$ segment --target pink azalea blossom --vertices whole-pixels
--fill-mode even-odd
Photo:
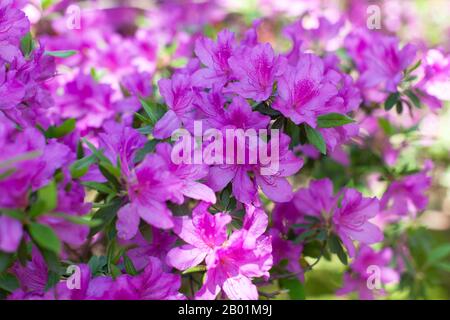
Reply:
[[[209,88],[213,85],[217,85],[222,86],[232,79],[232,71],[229,64],[229,58],[235,53],[236,47],[234,33],[227,30],[223,30],[217,34],[217,42],[215,43],[211,39],[204,37],[197,40],[195,46],[195,54],[206,67],[199,70],[193,75],[193,80],[195,85],[207,88]]]
[[[431,178],[428,174],[432,167],[432,162],[427,162],[424,170],[414,174],[406,176],[400,180],[394,181],[391,183],[381,199],[381,206],[385,213],[383,214],[403,216],[410,216],[414,217],[421,211],[425,209],[428,204],[428,198],[425,193],[431,187]]]
[[[228,61],[234,76],[239,80],[237,82],[233,82],[228,85],[227,90],[234,92],[245,98],[252,99],[258,101],[263,101],[268,99],[272,93],[274,81],[283,73],[287,63],[284,57],[276,56],[270,44],[266,43],[257,45],[241,56],[232,56]]]
[[[0,215],[0,250],[6,252],[15,252],[19,246],[21,240],[23,235],[23,229],[22,224],[20,221],[8,216],[4,215]]]
[[[312,54],[302,54],[299,59],[298,64],[294,67],[289,67],[284,74],[278,83],[278,97],[273,104],[273,108],[277,110],[297,124],[306,123],[315,128],[317,116],[330,112],[326,106],[328,101],[338,94],[338,90],[333,83],[332,75],[325,73],[324,63],[319,57]]]
[[[214,299],[222,288],[230,299],[257,299],[258,295],[256,288],[250,280],[255,277],[269,277],[268,271],[272,264],[271,247],[270,238],[263,235],[267,225],[267,217],[263,211],[250,206],[245,207],[247,212],[242,230],[235,231],[228,239],[226,229],[232,218],[226,213],[211,214],[207,211],[208,203],[202,203],[194,210],[192,219],[186,217],[178,218],[174,230],[188,244],[172,249],[167,256],[167,263],[183,271],[199,264],[205,259],[207,271],[203,286],[196,294],[196,299]]]
[[[180,128],[183,122],[187,122],[192,112],[192,105],[194,97],[194,92],[192,88],[191,79],[189,76],[181,74],[176,74],[170,79],[161,79],[158,83],[161,94],[165,101],[169,109],[161,119],[156,123],[153,134],[157,139],[163,139],[171,136],[171,135],[176,129]]]
[[[375,292],[376,293],[384,294],[384,290],[377,290],[375,287],[372,291],[369,287],[369,283],[374,285],[369,278],[374,275],[374,270],[378,270],[380,278],[379,277],[380,284],[395,283],[399,281],[399,275],[397,271],[389,266],[390,263],[393,257],[393,251],[389,248],[381,249],[383,250],[377,252],[368,246],[362,246],[359,250],[354,260],[350,266],[350,272],[344,275],[344,286],[336,292],[339,295],[344,295],[356,291],[360,299],[367,300],[373,300]]]
[[[383,234],[379,228],[368,220],[374,218],[379,212],[379,201],[375,198],[364,198],[358,191],[351,189],[347,189],[343,191],[343,197],[339,206],[334,213],[333,218],[334,229],[343,242],[347,249],[350,256],[354,256],[355,248],[352,240],[355,240],[365,244],[370,244],[382,241],[383,239]]]

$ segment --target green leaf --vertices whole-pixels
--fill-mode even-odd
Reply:
[[[132,261],[127,255],[123,255],[125,269],[128,274],[133,275],[133,276],[138,274],[138,273]]]
[[[111,275],[114,279],[118,277],[122,274],[120,268],[115,265],[110,265],[110,271],[109,271]]]
[[[31,207],[29,213],[31,217],[36,217],[45,213],[51,212],[56,208],[57,204],[57,189],[55,181],[52,180],[49,184],[42,188],[37,191],[37,199],[35,203]]]
[[[26,240],[23,238],[20,243],[18,249],[17,253],[17,257],[21,265],[25,267],[30,257],[32,243],[27,244]]]
[[[13,254],[11,254],[4,252],[0,251],[0,274],[8,268],[11,264],[13,260]]]
[[[421,103],[419,97],[411,90],[407,90],[405,93],[408,97],[411,102],[412,102],[414,106],[420,109],[421,107]]]
[[[267,105],[267,103],[263,102],[261,102],[256,106],[255,111],[257,111],[265,115],[267,115],[273,117],[278,117],[282,115],[280,112],[274,109]]]
[[[307,138],[309,143],[316,147],[322,154],[326,154],[326,145],[323,137],[321,133],[308,125],[305,125],[305,129]]]
[[[353,119],[343,114],[335,113],[330,113],[324,115],[318,116],[317,120],[317,124],[319,128],[331,128],[341,126],[355,122]]]
[[[180,68],[184,67],[187,63],[188,61],[186,57],[182,57],[174,59],[173,59],[170,64],[172,67],[176,68]]]
[[[78,53],[78,51],[76,50],[57,50],[55,51],[45,51],[45,53],[43,54],[50,56],[61,58],[66,58],[74,55]]]
[[[291,137],[290,148],[292,148],[300,144],[300,127],[293,122],[289,119],[288,118],[285,128],[285,132]]]
[[[295,238],[293,242],[297,244],[300,243],[304,242],[306,239],[312,236],[316,233],[316,230],[311,229],[303,232],[297,237]]]
[[[103,176],[118,190],[121,188],[120,181],[119,183],[120,175],[120,170],[109,163],[101,162],[101,164],[99,164],[99,169]]]
[[[337,254],[338,257],[343,264],[346,265],[348,264],[348,260],[347,255],[344,250],[341,241],[335,234],[331,234],[328,239],[328,244],[330,251],[331,252]]]
[[[441,262],[446,257],[450,256],[450,244],[443,244],[431,250],[427,257],[426,264],[427,266],[431,266],[437,263],[437,262]]]
[[[273,129],[282,129],[285,119],[286,118],[280,117],[278,117],[274,122],[271,127]]]
[[[285,289],[289,290],[289,295],[292,300],[305,300],[306,298],[304,285],[296,278],[292,278],[288,279],[280,279],[279,282],[281,287]]]
[[[79,178],[85,175],[88,171],[91,164],[95,163],[96,159],[97,158],[93,155],[89,155],[89,156],[83,158],[76,161],[69,167],[72,178],[75,179]]]
[[[406,74],[409,74],[418,68],[421,64],[422,60],[418,60],[414,65],[407,69]]]
[[[154,151],[158,141],[156,140],[150,140],[152,141],[147,141],[143,148],[137,151],[134,159],[134,163],[138,163],[142,161],[145,157],[148,154]]]
[[[63,268],[62,268],[57,254],[54,252],[38,246],[39,250],[41,253],[46,263],[48,269],[52,272],[60,274],[63,274],[64,272]]]
[[[16,156],[12,157],[7,160],[0,162],[0,169],[8,168],[12,165],[19,162],[34,159],[41,156],[43,152],[39,151],[32,151],[24,153],[23,153]]]
[[[305,215],[304,218],[305,220],[316,223],[320,223],[321,221],[321,219],[319,217],[310,215]]]
[[[398,92],[396,92],[391,94],[390,94],[385,102],[385,110],[389,110],[392,109],[399,99],[400,95]]]
[[[396,111],[399,115],[400,114],[403,112],[403,105],[401,101],[399,101],[401,100],[397,101],[396,106]]]
[[[29,32],[21,39],[20,48],[22,53],[25,57],[29,57],[34,48],[34,42],[32,36],[30,32]]]
[[[91,143],[86,139],[83,139],[83,141],[88,147],[94,155],[99,161],[107,163],[111,163],[111,161],[105,156],[101,150],[99,150]]]
[[[140,99],[141,104],[149,119],[151,125],[155,125],[158,120],[164,115],[165,111],[162,107],[156,103],[152,103],[151,105],[143,99]]]
[[[33,240],[41,247],[50,250],[50,251],[58,254],[61,249],[61,243],[59,239],[53,230],[49,227],[45,225],[37,223],[31,223],[28,227],[29,232]]]
[[[105,256],[92,256],[88,262],[88,264],[90,268],[93,275],[97,275],[102,274],[105,270],[106,272],[105,268],[107,264],[107,260]]]
[[[98,219],[90,219],[83,217],[71,215],[63,213],[51,213],[51,216],[63,218],[64,219],[75,224],[84,225],[86,225],[90,227],[94,227],[98,226],[102,224],[102,220]]]
[[[190,268],[182,272],[182,274],[187,274],[199,272],[203,272],[206,271],[206,266],[204,265],[197,265],[197,266]]]
[[[75,119],[67,119],[59,126],[51,126],[46,130],[45,135],[48,138],[59,138],[64,136],[71,132],[75,129],[76,121]]]
[[[45,291],[47,291],[56,286],[60,279],[60,274],[56,272],[50,271],[48,273],[47,282],[45,287]]]
[[[8,177],[15,173],[18,170],[15,168],[10,168],[5,171],[1,173],[0,174],[0,180],[6,179]]]
[[[18,220],[22,220],[25,218],[25,214],[21,210],[15,209],[1,209],[1,213],[3,213],[3,214],[16,219]]]
[[[312,224],[310,223],[298,223],[290,225],[292,228],[300,228],[304,229],[311,228]]]
[[[140,133],[144,135],[147,135],[152,133],[153,127],[150,125],[146,125],[148,126],[141,127],[137,129],[136,130]]]
[[[149,125],[151,124],[151,120],[137,112],[134,113],[134,114],[136,118],[138,118],[143,124],[147,124]]]
[[[378,122],[379,126],[383,129],[384,133],[389,136],[394,134],[395,133],[395,129],[394,128],[388,120],[384,118],[378,118]]]
[[[16,277],[12,274],[8,273],[3,273],[5,274],[0,274],[0,288],[5,290],[9,292],[13,292],[15,290],[19,288],[19,283]]]
[[[92,236],[99,232],[99,231],[103,229],[104,226],[108,224],[113,220],[121,206],[121,201],[119,198],[115,198],[106,206],[99,209],[94,213],[93,218],[95,220],[99,220],[103,222],[98,226],[92,228],[90,232],[90,236]]]
[[[440,270],[445,271],[445,272],[450,273],[450,263],[440,262],[438,263],[434,266]]]
[[[84,181],[80,183],[90,189],[98,191],[106,194],[115,193],[115,191],[113,190],[107,185],[103,183],[99,183],[94,181]]]

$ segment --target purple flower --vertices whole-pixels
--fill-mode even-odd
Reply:
[[[78,74],[76,78],[65,85],[63,94],[57,97],[57,107],[62,118],[73,118],[77,119],[77,128],[83,131],[92,128],[100,128],[107,119],[111,119],[115,113],[112,102],[112,96],[113,92],[110,86],[106,84],[97,83],[90,75]]]
[[[323,179],[311,181],[308,188],[299,189],[296,193],[293,201],[295,206],[301,215],[310,215],[318,217],[322,217],[323,214],[327,215],[331,214],[333,210],[336,206],[336,199],[333,192],[333,185],[331,179]]]
[[[192,104],[194,97],[194,92],[192,88],[191,80],[189,76],[182,74],[176,74],[170,79],[161,79],[158,83],[161,95],[164,99],[169,109],[161,119],[156,123],[153,134],[157,139],[163,139],[171,136],[172,133],[177,129],[181,127],[182,123],[187,122],[193,110]]]
[[[41,254],[37,248],[33,248],[31,256],[31,261],[28,261],[26,265],[22,266],[19,262],[16,262],[12,268],[13,273],[14,273],[19,281],[20,285],[20,289],[17,290],[24,294],[39,295],[44,295],[45,289],[48,279],[48,269],[46,264]]]
[[[167,256],[166,261],[169,265],[181,270],[186,270],[199,264],[204,260],[206,256],[214,253],[214,249],[222,245],[227,238],[227,226],[231,221],[231,216],[225,213],[218,213],[214,215],[210,214],[207,210],[210,204],[202,202],[192,211],[192,219],[186,216],[175,218],[174,232],[183,240],[188,244],[172,249]]]
[[[340,17],[334,21],[329,20],[326,16],[317,16],[317,14],[310,14],[308,17],[310,24],[314,24],[313,28],[312,26],[305,27],[304,25],[305,17],[287,26],[283,29],[283,33],[290,38],[293,43],[292,49],[290,52],[290,57],[294,59],[295,53],[299,49],[302,44],[311,49],[333,51],[339,47],[340,41],[338,41],[339,34],[344,26],[345,22],[344,18]]]
[[[274,220],[283,227],[293,223],[302,223],[302,218],[306,215],[314,216],[320,219],[322,223],[326,225],[331,224],[330,228],[339,236],[346,247],[350,256],[354,256],[355,248],[352,239],[365,244],[370,244],[382,241],[384,235],[379,228],[368,220],[370,220],[380,213],[379,202],[376,198],[365,198],[357,191],[353,189],[344,189],[334,196],[332,181],[327,179],[311,181],[308,188],[299,189],[294,196],[293,203],[295,207],[298,211],[291,207],[289,215],[282,213],[280,209],[274,210]]]
[[[50,124],[52,119],[49,110],[53,105],[53,100],[49,91],[46,86],[46,81],[53,77],[55,73],[55,65],[53,57],[45,55],[43,46],[35,48],[28,59],[23,58],[22,56],[14,58],[8,65],[0,63],[0,93],[4,93],[5,99],[0,102],[0,109],[11,119],[22,126],[26,127],[31,125],[38,124],[46,128]]]
[[[400,180],[394,181],[390,184],[383,196],[380,204],[385,214],[391,214],[399,216],[405,216],[410,215],[414,217],[428,206],[428,198],[425,193],[431,187],[431,178],[428,174],[432,167],[432,162],[427,162],[425,169],[420,172],[404,177]]]
[[[232,71],[229,64],[229,59],[234,53],[236,49],[236,45],[234,35],[235,34],[227,30],[222,30],[217,36],[217,43],[214,43],[211,39],[204,37],[197,40],[195,44],[195,54],[206,67],[201,69],[194,73],[193,78],[195,85],[206,88],[210,88],[214,85],[223,86],[232,78]]]
[[[442,107],[442,103],[440,100],[450,101],[450,89],[449,85],[450,81],[450,56],[437,49],[432,49],[427,51],[419,70],[421,71],[421,79],[417,85],[423,92],[425,96],[421,98],[433,109]]]
[[[181,279],[179,275],[164,272],[163,270],[161,261],[154,257],[150,257],[149,262],[142,273],[136,276],[122,275],[115,279],[109,290],[106,290],[100,299],[105,300],[174,300],[183,299],[183,295],[178,292],[181,285]]]
[[[337,291],[337,295],[344,295],[356,291],[358,294],[360,299],[367,300],[372,300],[374,297],[374,293],[383,293],[383,290],[372,290],[369,288],[369,284],[374,285],[369,277],[379,275],[380,284],[396,283],[399,279],[399,273],[394,269],[389,267],[394,252],[389,248],[385,248],[378,252],[374,251],[370,246],[362,246],[359,250],[354,260],[350,266],[350,273],[346,273],[344,276],[344,285],[341,289]]]
[[[370,244],[382,241],[383,239],[383,234],[379,228],[368,220],[374,218],[379,212],[379,201],[375,198],[364,198],[362,194],[352,189],[345,189],[342,193],[343,197],[339,206],[334,213],[332,220],[333,221],[334,229],[343,242],[347,249],[350,257],[354,256],[355,248],[352,240],[355,240],[365,244]]]
[[[207,270],[204,282],[202,287],[196,294],[196,299],[214,299],[222,289],[230,300],[257,300],[258,296],[257,287],[250,281],[254,278],[262,277],[269,278],[269,271],[272,267],[271,240],[269,236],[263,236],[256,240],[255,244],[255,248],[249,248],[245,246],[246,240],[244,233],[236,232],[230,238],[226,244],[216,250],[214,255],[210,255],[206,257],[206,262]]]
[[[0,250],[6,252],[14,252],[17,250],[23,235],[23,231],[22,224],[20,221],[8,216],[4,215],[0,215]]]
[[[230,83],[227,87],[227,91],[233,92],[245,98],[259,101],[263,101],[268,99],[272,93],[274,81],[284,72],[287,63],[285,58],[280,56],[275,56],[274,51],[269,43],[257,45],[250,49],[240,56],[233,56],[229,58],[229,63],[234,75],[238,81]]]
[[[136,130],[131,127],[111,121],[107,121],[103,126],[104,132],[98,134],[100,146],[104,148],[106,155],[112,163],[116,163],[118,159],[125,163],[133,163],[134,157],[137,151],[144,146],[147,140],[145,136],[141,134]]]
[[[57,206],[53,212],[65,213],[63,214],[74,216],[83,216],[89,213],[91,208],[91,203],[84,203],[85,191],[81,185],[74,181],[69,181],[63,188],[62,184],[58,192]],[[70,222],[63,218],[49,215],[44,215],[38,218],[40,223],[48,224],[55,232],[60,240],[75,247],[81,246],[87,239],[89,232],[89,227],[85,225],[80,225]]]
[[[416,54],[416,47],[409,43],[401,49],[399,47],[399,40],[395,37],[386,36],[378,33],[359,30],[350,34],[345,41],[345,45],[350,55],[354,60],[360,73],[360,77],[358,81],[362,88],[367,89],[375,89],[390,92],[396,92],[397,88],[403,77],[403,72],[408,66],[412,64]]]
[[[162,157],[156,154],[151,154],[146,157],[143,162],[134,168],[129,168],[127,163],[122,164],[122,170],[124,174],[128,196],[130,202],[121,208],[118,213],[117,228],[119,237],[125,239],[131,239],[136,235],[141,218],[151,225],[159,228],[168,229],[173,227],[172,215],[165,202],[171,198],[173,191],[179,188],[179,184],[167,169],[166,162]]]
[[[171,160],[171,148],[169,144],[165,143],[161,143],[157,147],[156,153],[148,155],[136,168],[130,169],[126,161],[122,158],[122,170],[125,177],[130,203],[121,208],[118,214],[117,228],[119,232],[119,237],[126,239],[131,239],[136,234],[141,217],[148,223],[159,228],[168,229],[173,226],[172,215],[165,202],[169,200],[182,205],[185,196],[196,199],[215,203],[216,199],[214,192],[207,186],[197,181],[205,177],[208,173],[207,167],[203,165],[174,164]]]
[[[303,282],[304,280],[304,274],[302,266],[299,262],[300,260],[303,247],[299,244],[295,244],[291,241],[283,238],[281,232],[275,228],[270,229],[270,234],[272,238],[272,244],[273,264],[277,265],[281,262],[287,260],[286,270],[296,275],[299,280]]]
[[[171,159],[172,147],[167,143],[161,143],[156,146],[156,152],[159,156],[166,161],[167,169],[172,174],[173,183],[179,188],[174,188],[170,200],[178,204],[182,204],[184,201],[184,197],[188,197],[193,199],[205,201],[211,203],[216,203],[216,197],[212,189],[204,184],[197,181],[206,179],[209,171],[207,165],[185,164],[175,164]]]
[[[72,160],[72,154],[70,148],[51,139],[46,145],[45,139],[41,132],[36,129],[28,128],[22,132],[12,129],[13,130],[6,129],[0,137],[0,144],[2,151],[0,155],[0,163],[4,163],[6,167],[0,170],[3,173],[8,171],[11,173],[0,181],[0,193],[5,196],[0,197],[0,207],[7,208],[25,208],[28,204],[28,191],[31,190],[35,191],[40,188],[49,183],[56,169],[61,168],[70,161]],[[0,129],[2,126],[2,121],[0,117]]]
[[[178,238],[170,232],[152,227],[151,230],[151,241],[149,242],[147,238],[139,231],[134,238],[130,240],[121,240],[120,244],[133,246],[127,252],[128,257],[132,260],[133,264],[138,271],[145,268],[149,261],[150,257],[155,257],[162,260],[163,262],[168,253],[173,247]]]
[[[292,197],[292,190],[286,178],[287,177],[296,173],[303,166],[303,161],[295,156],[289,149],[289,136],[280,133],[278,144],[279,146],[278,168],[272,168],[270,164],[264,163],[259,156],[255,164],[250,163],[247,155],[244,164],[239,164],[237,157],[239,148],[245,148],[239,151],[246,155],[251,153],[258,154],[257,146],[234,144],[234,159],[230,159],[232,164],[221,164],[210,167],[208,179],[208,184],[215,192],[224,189],[228,183],[232,182],[232,187],[233,195],[241,202],[248,204],[258,201],[257,196],[257,186],[261,187],[262,191],[271,199],[275,201],[282,202],[289,201]],[[210,121],[212,126],[216,125],[224,129],[263,129],[267,127],[270,120],[268,116],[263,116],[257,112],[253,112],[247,102],[243,99],[239,97],[234,99],[228,108],[224,113],[222,118],[215,121]],[[271,153],[271,144],[263,141],[262,137],[257,137],[259,149],[265,144],[270,155]],[[249,171],[254,174],[253,181],[248,175]],[[263,170],[267,170],[266,175],[261,174]],[[224,154],[229,156],[226,151],[224,149]],[[223,143],[224,148],[228,142]],[[226,137],[226,133],[222,136]]]
[[[0,57],[2,56],[3,46],[9,44],[14,46],[18,46],[22,37],[28,32],[30,28],[30,24],[26,16],[22,11],[12,7],[13,0],[0,0],[0,46],[2,49],[0,49]]]
[[[306,123],[313,127],[316,126],[316,117],[329,112],[326,106],[327,102],[332,98],[337,95],[338,91],[330,75],[324,73],[325,69],[323,61],[318,57],[312,54],[302,54],[296,67],[289,67],[281,78],[278,83],[278,96],[272,107],[277,110],[297,124]]]
[[[49,290],[48,293],[53,295],[52,300],[98,300],[105,296],[114,284],[112,277],[102,276],[92,278],[90,267],[86,264],[80,264],[76,266],[79,268],[80,276],[80,287],[69,289],[68,285],[70,280],[63,280],[59,282],[53,290]]]
[[[202,203],[193,211],[192,219],[185,217],[177,218],[174,230],[187,244],[173,249],[167,254],[167,263],[182,271],[193,267],[205,260],[207,271],[203,285],[196,295],[196,299],[214,299],[222,288],[229,299],[258,299],[258,294],[256,288],[250,280],[255,277],[269,277],[268,270],[272,267],[271,247],[270,238],[263,235],[267,227],[268,220],[266,214],[260,209],[250,206],[246,207],[246,215],[242,229],[233,233],[228,239],[227,234],[227,226],[231,221],[231,217],[225,213],[210,214],[207,210],[210,204]]]

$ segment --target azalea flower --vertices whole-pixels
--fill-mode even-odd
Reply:
[[[310,183],[309,187],[300,189],[295,193],[293,203],[298,212],[293,211],[289,216],[285,224],[303,222],[302,220],[305,215],[309,215],[317,217],[325,225],[329,224],[332,231],[338,235],[347,249],[350,257],[354,257],[355,247],[352,241],[357,241],[364,244],[372,244],[383,240],[383,234],[379,228],[369,220],[375,218],[381,211],[378,199],[374,198],[364,198],[361,193],[353,189],[345,188],[335,195],[333,191],[333,185],[330,179],[321,179]],[[276,222],[281,218],[276,217]],[[278,215],[278,210],[274,212]]]
[[[168,229],[173,227],[172,215],[165,202],[169,200],[182,205],[185,196],[196,199],[215,203],[216,199],[214,192],[207,186],[197,181],[208,176],[207,166],[201,165],[174,164],[171,159],[171,148],[169,144],[165,143],[160,143],[156,149],[156,153],[147,155],[143,162],[139,164],[134,168],[130,168],[122,155],[122,169],[126,182],[126,186],[130,203],[121,208],[118,213],[118,220],[117,225],[119,236],[124,239],[130,239],[135,236],[138,229],[140,218],[144,219],[149,224],[162,229]]]
[[[294,67],[290,66],[278,82],[278,96],[272,107],[277,110],[297,124],[306,123],[313,127],[316,127],[317,116],[328,113],[327,102],[339,93],[333,82],[332,74],[325,74],[325,67],[323,62],[319,57],[312,54],[302,54],[299,58],[298,64]]]
[[[270,238],[263,234],[267,226],[267,217],[263,211],[252,206],[246,206],[246,215],[242,230],[235,231],[228,239],[226,229],[232,218],[225,213],[210,214],[207,210],[209,205],[203,202],[194,210],[192,219],[187,217],[177,218],[174,232],[188,244],[172,249],[167,256],[167,263],[181,270],[189,269],[205,261],[207,270],[203,285],[196,295],[196,299],[214,299],[222,288],[230,299],[257,299],[258,295],[256,288],[250,280],[255,277],[269,277],[268,270],[272,267],[272,262]]]
[[[227,91],[233,92],[245,98],[252,99],[256,101],[263,101],[268,99],[272,95],[274,81],[283,74],[287,62],[285,58],[280,56],[276,56],[270,44],[259,44],[250,49],[240,56],[232,56],[229,60],[229,64],[234,75],[239,81],[230,83],[227,87]]]
[[[194,92],[192,88],[191,79],[189,76],[182,74],[176,74],[170,79],[161,79],[158,83],[161,94],[165,101],[169,109],[164,115],[156,124],[153,133],[154,136],[159,139],[163,139],[171,136],[171,135],[175,130],[180,128],[183,122],[187,122],[189,117],[192,112],[193,107],[192,105],[194,97]]]
[[[373,300],[375,292],[376,293],[384,294],[384,290],[380,288],[369,289],[369,281],[373,286],[374,284],[370,277],[379,276],[378,280],[381,286],[383,284],[395,283],[399,281],[399,273],[394,269],[389,266],[393,256],[393,251],[389,248],[385,248],[377,252],[368,246],[362,246],[359,250],[354,260],[350,266],[350,271],[344,275],[344,286],[336,292],[339,295],[344,295],[356,291],[360,299],[367,300]]]
[[[224,86],[228,81],[232,79],[232,71],[228,59],[234,54],[236,49],[236,45],[233,33],[225,29],[218,33],[217,37],[217,41],[215,44],[211,39],[204,37],[197,40],[195,44],[195,54],[206,67],[201,69],[194,73],[193,78],[194,84],[208,89],[214,85]]]

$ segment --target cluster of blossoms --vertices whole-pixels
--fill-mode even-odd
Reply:
[[[408,140],[396,145],[390,138],[396,133],[403,134],[420,122],[421,115],[439,110],[449,98],[450,56],[440,49],[422,49],[412,44],[401,45],[398,37],[362,28],[349,11],[332,20],[313,8],[283,30],[291,44],[286,52],[261,39],[263,18],[241,33],[222,28],[212,40],[200,31],[224,18],[226,11],[215,2],[173,1],[151,10],[125,8],[93,9],[83,13],[81,26],[68,29],[64,12],[72,1],[63,1],[46,8],[39,19],[30,19],[29,1],[0,0],[0,293],[0,299],[256,299],[279,294],[265,292],[265,286],[277,284],[281,292],[304,283],[305,277],[323,258],[348,265],[339,294],[357,293],[364,300],[386,292],[380,286],[375,293],[369,286],[371,265],[379,268],[381,285],[401,283],[406,287],[411,273],[405,266],[415,255],[404,236],[389,229],[416,220],[427,207],[433,164],[427,158],[415,168],[399,168],[402,152],[409,147]],[[260,154],[251,160],[256,147],[248,141],[233,143],[231,156],[225,147],[227,131],[270,131],[268,137],[257,136],[258,146],[264,145],[269,154],[276,155],[277,167],[271,167]],[[184,141],[170,139],[179,130],[195,136],[199,121],[205,131],[205,142],[186,146],[206,155],[205,162],[176,163],[172,155],[186,151]],[[303,23],[308,15],[318,23],[312,29]],[[338,173],[328,173],[331,166],[339,166]],[[212,130],[221,133],[220,137],[206,134]],[[49,12],[56,18],[48,19],[43,13]],[[154,21],[150,26],[139,20]]]

